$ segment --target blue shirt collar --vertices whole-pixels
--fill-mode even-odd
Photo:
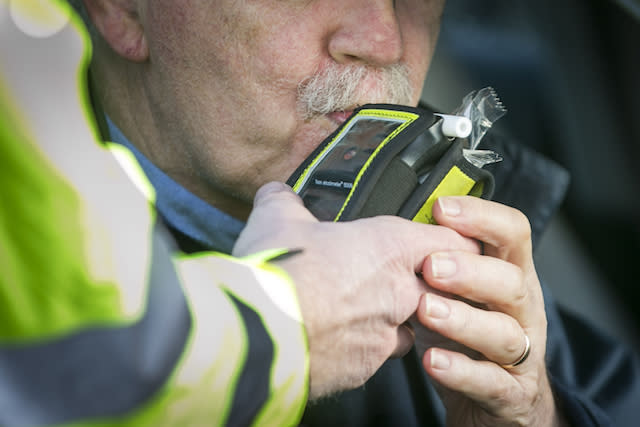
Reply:
[[[156,208],[166,222],[171,226],[210,249],[226,253],[231,253],[233,246],[245,223],[228,215],[212,206],[193,194],[176,182],[157,167],[136,148],[110,119],[106,117],[110,137],[112,141],[123,145],[130,149],[143,169],[156,192]]]

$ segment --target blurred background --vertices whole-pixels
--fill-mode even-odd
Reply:
[[[534,255],[539,275],[562,305],[589,318],[599,327],[640,349],[640,313],[636,297],[640,281],[637,268],[640,263],[640,2],[633,0],[536,0],[448,0],[436,55],[425,86],[423,100],[444,112],[452,111],[469,91],[492,85],[509,111],[494,127],[564,166],[571,173],[571,182],[566,200],[536,248]]]

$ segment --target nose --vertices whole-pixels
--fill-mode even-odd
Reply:
[[[396,63],[401,59],[403,52],[402,35],[397,18],[393,0],[349,0],[344,3],[344,12],[340,17],[335,31],[331,34],[328,45],[329,54],[337,63],[359,62],[375,66],[383,66]]]

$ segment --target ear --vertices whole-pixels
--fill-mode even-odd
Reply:
[[[147,42],[143,28],[141,24],[134,0],[83,0],[89,17],[108,45],[119,55],[129,60],[137,62],[143,62],[147,60],[149,54]]]

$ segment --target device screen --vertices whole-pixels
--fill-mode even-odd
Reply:
[[[311,166],[297,192],[302,198],[307,208],[320,220],[333,220],[340,210],[354,185],[360,171],[369,159],[387,138],[407,120],[401,119],[374,117],[357,115],[351,119],[343,129],[325,149]]]

